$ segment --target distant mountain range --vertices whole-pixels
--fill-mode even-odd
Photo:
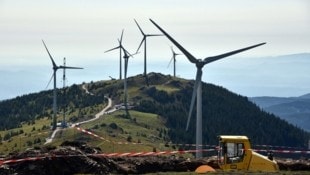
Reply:
[[[255,103],[260,107],[267,112],[272,113],[281,118],[307,131],[310,131],[310,93],[297,97],[290,97],[284,98],[286,97],[255,97],[249,98],[251,101]]]

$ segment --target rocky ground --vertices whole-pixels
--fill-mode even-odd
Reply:
[[[0,167],[0,175],[13,174],[23,175],[36,174],[44,175],[63,174],[140,174],[158,172],[181,172],[194,171],[199,166],[205,164],[212,166],[214,169],[218,169],[216,158],[207,158],[196,160],[197,159],[191,160],[178,156],[180,155],[170,156],[152,156],[130,157],[110,157],[100,156],[101,150],[87,146],[87,144],[79,142],[65,142],[59,147],[46,147],[38,149],[33,149],[20,153],[11,154],[3,160],[0,161],[11,160],[21,160],[30,157],[37,157],[37,160],[31,160],[14,162],[2,164]],[[310,160],[286,160],[282,159],[278,161],[278,163],[281,170],[306,171],[310,171]]]

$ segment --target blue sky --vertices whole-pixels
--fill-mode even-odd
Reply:
[[[72,70],[67,73],[69,84],[108,79],[108,76],[118,77],[118,52],[103,53],[104,51],[117,45],[117,39],[120,35],[122,29],[125,29],[124,38],[124,46],[133,53],[137,48],[142,37],[133,20],[135,18],[146,33],[160,33],[149,21],[149,17],[154,20],[169,33],[190,52],[199,59],[266,41],[266,45],[208,65],[204,69],[203,81],[223,86],[234,92],[248,96],[268,95],[281,96],[288,96],[301,95],[306,92],[310,92],[310,86],[304,82],[309,81],[308,72],[294,71],[294,81],[283,78],[276,62],[267,67],[272,70],[269,76],[261,76],[269,70],[262,72],[251,72],[245,67],[257,65],[255,61],[243,58],[254,58],[310,52],[310,1],[304,0],[219,0],[215,1],[205,0],[178,0],[166,1],[162,0],[150,1],[135,0],[131,1],[71,0],[64,1],[60,0],[0,0],[0,60],[1,86],[0,99],[10,98],[27,93],[44,90],[52,72],[51,63],[41,41],[44,39],[57,64],[62,64],[63,57],[67,57],[67,65],[82,67],[86,70]],[[167,74],[173,72],[166,67],[171,56],[169,48],[172,44],[164,37],[148,38],[148,66],[150,71],[161,72]],[[178,75],[185,78],[193,79],[195,75],[195,67],[183,56],[179,56],[178,61],[179,71]],[[143,54],[139,54],[130,60],[129,77],[143,72]],[[250,76],[251,81],[246,81],[246,75]],[[57,76],[61,78],[61,70]],[[59,79],[58,86],[62,84]],[[296,81],[303,83],[301,86]]]

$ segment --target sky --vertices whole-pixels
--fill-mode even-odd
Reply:
[[[117,46],[122,29],[124,29],[123,45],[129,52],[135,52],[143,37],[134,22],[135,18],[145,33],[160,34],[160,31],[148,20],[151,18],[164,29],[194,56],[201,59],[263,42],[268,44],[218,61],[205,66],[202,81],[225,87],[233,92],[246,96],[298,96],[310,92],[310,73],[305,66],[309,63],[306,59],[298,60],[287,59],[286,62],[268,61],[271,57],[301,53],[310,53],[310,1],[306,0],[190,0],[151,0],[147,1],[139,0],[126,1],[116,0],[112,1],[92,0],[0,0],[0,100],[53,88],[51,85],[46,88],[52,73],[52,67],[51,62],[41,40],[43,39],[55,61],[59,65],[63,63],[63,58],[66,57],[68,66],[84,67],[84,70],[68,70],[66,84],[70,84],[110,79],[109,76],[118,78],[118,51],[105,53],[105,51]],[[165,74],[172,74],[172,67],[166,68],[172,55],[169,47],[173,45],[165,36],[147,38],[148,72],[161,72]],[[177,76],[194,80],[196,68],[182,55],[177,57]],[[132,76],[143,73],[143,49],[129,61],[128,75]],[[62,87],[62,71],[58,71],[57,78],[57,86]],[[287,75],[287,67],[292,72]],[[180,51],[174,47],[176,53]]]

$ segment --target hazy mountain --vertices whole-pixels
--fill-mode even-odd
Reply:
[[[268,96],[295,96],[307,93],[310,86],[310,71],[309,67],[310,63],[310,53],[301,53],[297,54],[275,56],[257,57],[243,57],[233,56],[223,60],[210,64],[204,69],[204,73],[202,77],[203,81],[213,84],[220,85],[238,94],[250,97],[260,96],[265,93]],[[46,58],[42,61],[47,64],[35,65],[20,65],[19,67],[13,66],[2,66],[0,80],[0,100],[11,98],[25,94],[44,90],[52,74],[50,59]],[[74,63],[74,65],[85,68],[81,70],[66,71],[67,80],[65,85],[79,84],[83,82],[98,81],[105,79],[109,79],[109,75],[115,78],[119,77],[118,65],[120,60],[112,57],[103,59],[109,61],[102,61],[102,59],[87,61],[83,65]],[[184,56],[180,56],[177,62],[177,76],[187,79],[194,79],[196,69]],[[167,68],[169,59],[165,58],[153,58],[148,61],[148,68],[149,72],[160,72],[164,74],[171,74],[173,70],[171,66]],[[128,76],[134,76],[143,72],[143,61],[139,59],[132,59],[129,64]],[[62,71],[57,71],[57,86],[62,87]],[[59,65],[63,62],[59,60],[55,60]],[[48,89],[53,87],[51,83]]]
[[[299,97],[291,97],[287,98],[279,97],[255,97],[249,99],[259,106],[266,111],[272,113],[289,122],[305,130],[310,131],[310,94],[306,94]]]

